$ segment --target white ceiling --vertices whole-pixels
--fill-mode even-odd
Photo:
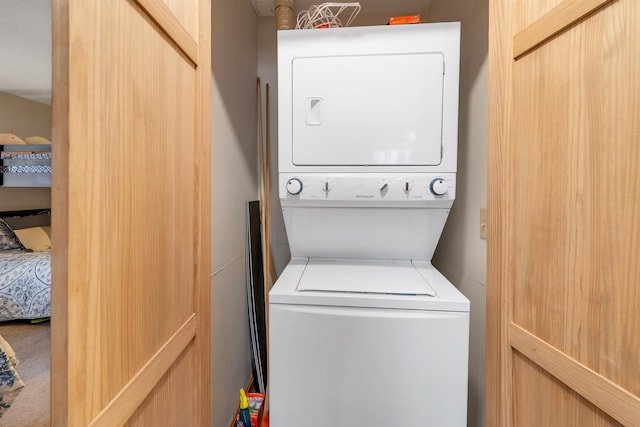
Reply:
[[[0,0],[0,91],[9,93],[46,104],[51,104],[51,11],[50,0]]]
[[[0,92],[5,92],[50,105],[51,101],[51,11],[50,0],[0,0]],[[360,0],[361,9],[360,14],[388,14],[388,16],[421,13],[425,13],[432,0]],[[251,0],[258,16],[272,16],[274,12],[274,0]],[[308,9],[311,4],[321,4],[323,1],[305,0],[295,0],[296,12]]]

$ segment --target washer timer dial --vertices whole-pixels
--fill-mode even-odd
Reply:
[[[302,181],[300,179],[296,178],[292,178],[287,181],[286,186],[287,192],[291,195],[298,195],[302,191],[303,187]]]
[[[447,193],[448,190],[446,181],[444,179],[440,178],[436,178],[431,181],[429,187],[432,194],[437,196],[441,196]]]

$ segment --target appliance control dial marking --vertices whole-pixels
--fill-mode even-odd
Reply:
[[[429,188],[432,194],[436,196],[441,196],[447,193],[448,189],[448,187],[446,181],[442,178],[434,178],[430,183]]]
[[[296,195],[300,194],[303,188],[303,185],[301,180],[297,178],[292,178],[287,181],[286,186],[287,192],[291,195]]]
[[[300,176],[291,174],[292,175],[281,175],[283,196],[292,200],[309,201],[348,202],[352,201],[363,202],[367,200],[383,202],[419,201],[453,200],[455,196],[455,176],[448,174],[437,174],[393,175],[373,177],[365,176],[346,176],[338,175],[334,176],[317,174]]]

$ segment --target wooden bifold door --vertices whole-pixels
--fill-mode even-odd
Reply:
[[[490,0],[490,110],[488,262],[487,299],[487,410],[489,426],[640,426],[640,3],[635,0]]]
[[[53,174],[52,197],[53,242],[52,371],[52,426],[210,426],[210,417],[210,143],[210,0],[53,0]]]

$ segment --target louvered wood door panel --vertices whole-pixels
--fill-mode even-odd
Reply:
[[[640,425],[640,236],[640,75],[640,5],[636,0],[574,0],[520,1],[494,0],[490,8],[490,107],[488,295],[488,339],[487,376],[488,426],[593,426]]]
[[[210,127],[210,1],[115,0],[109,1],[53,0],[54,63],[53,120],[53,295],[52,322],[52,424],[58,426],[208,426],[210,422],[210,315],[209,311],[210,241]]]

